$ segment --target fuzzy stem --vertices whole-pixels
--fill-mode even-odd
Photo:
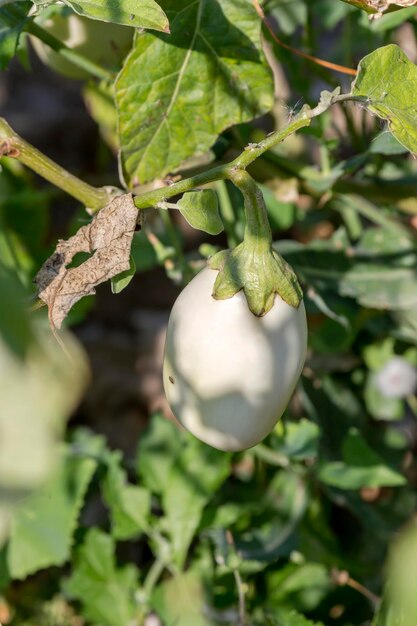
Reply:
[[[39,39],[64,58],[81,69],[101,80],[113,81],[115,77],[113,73],[109,71],[68,47],[61,41],[52,35],[46,30],[34,21],[32,21],[26,26],[26,31]]]
[[[235,169],[230,173],[230,179],[241,192],[244,198],[245,212],[246,222],[244,240],[247,242],[251,241],[259,248],[270,249],[272,244],[272,235],[268,218],[267,211],[261,190],[252,178],[245,170]]]
[[[304,108],[297,116],[282,129],[272,133],[262,141],[256,144],[251,144],[233,161],[229,163],[198,174],[165,187],[161,188],[136,196],[134,201],[137,208],[142,209],[155,206],[160,202],[179,194],[192,190],[200,186],[220,180],[232,179],[234,171],[239,169],[244,170],[263,154],[283,141],[289,136],[298,130],[311,124],[311,120],[325,112],[334,104],[350,101],[359,102],[365,102],[366,98],[349,94],[335,95],[326,99],[321,99],[315,108]]]
[[[94,210],[98,210],[104,207],[109,201],[111,195],[107,189],[103,188],[95,188],[72,174],[56,163],[19,136],[15,132],[3,118],[0,118],[0,157],[5,156],[18,159],[22,163],[44,178],[81,202],[88,208]]]

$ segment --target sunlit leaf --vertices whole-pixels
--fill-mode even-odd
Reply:
[[[396,139],[412,153],[417,153],[417,104],[415,95],[417,88],[417,68],[397,45],[392,44],[376,50],[362,59],[358,68],[358,75],[353,84],[352,89],[353,95],[365,97],[368,110],[387,122],[390,130]]]
[[[223,0],[221,4],[215,0],[162,0],[161,5],[170,19],[171,35],[142,34],[136,37],[134,49],[127,59],[116,83],[116,100],[118,108],[122,171],[128,187],[147,182],[172,171],[188,158],[207,151],[215,141],[219,133],[229,126],[249,120],[271,109],[273,92],[271,73],[265,62],[260,43],[261,23],[251,2],[244,0]]]

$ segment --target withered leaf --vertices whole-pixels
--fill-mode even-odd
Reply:
[[[94,217],[90,224],[81,227],[75,235],[67,240],[60,240],[53,254],[42,266],[35,279],[38,289],[39,298],[45,302],[49,309],[49,318],[52,328],[60,328],[64,319],[74,304],[85,296],[94,294],[96,286],[129,269],[131,244],[138,216],[138,210],[134,204],[132,194],[125,194],[116,197]],[[77,267],[68,268],[76,254],[81,252],[92,254],[86,261]]]

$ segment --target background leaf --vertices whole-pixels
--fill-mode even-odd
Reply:
[[[387,121],[391,132],[400,143],[413,153],[417,153],[417,108],[415,96],[417,85],[417,69],[404,52],[397,46],[392,44],[376,50],[362,59],[358,68],[358,75],[353,84],[352,93],[357,96],[364,96],[369,100],[366,104],[368,110]]]
[[[98,437],[93,438],[80,436],[74,443],[78,456],[74,456],[70,449],[63,450],[58,466],[49,482],[39,490],[26,498],[15,511],[12,519],[10,540],[8,548],[8,567],[13,578],[21,579],[40,569],[51,566],[62,565],[68,558],[78,516],[90,481],[97,467],[97,461],[91,456],[98,455],[103,445],[102,439]]]
[[[0,8],[0,70],[5,69],[10,61],[15,55],[20,35],[27,21],[27,15],[33,3],[24,1],[26,2],[20,2],[18,7],[12,4],[8,4]]]
[[[131,623],[134,607],[134,593],[137,587],[137,573],[133,564],[120,568],[116,567],[114,554],[115,546],[112,538],[97,528],[92,528],[87,533],[84,543],[77,552],[75,568],[70,578],[66,581],[65,588],[66,592],[83,603],[85,615],[89,620],[108,626],[126,626]]]
[[[79,14],[89,18],[100,20],[133,27],[154,29],[160,31],[169,32],[169,25],[167,17],[159,5],[155,0],[107,0],[104,2],[100,0],[65,0],[65,2]]]
[[[379,455],[370,448],[357,430],[352,429],[348,434],[343,444],[343,462],[335,462],[323,463],[318,471],[318,478],[326,484],[343,489],[351,489],[356,490],[364,487],[401,486],[407,482],[404,476],[387,465]]]
[[[112,534],[116,539],[125,540],[136,536],[146,530],[148,526],[148,516],[150,512],[151,498],[149,491],[142,487],[135,486],[128,483],[126,472],[121,468],[121,453],[113,452],[107,462],[107,471],[106,476],[103,482],[103,493],[105,501],[110,510],[110,514],[112,527]]]

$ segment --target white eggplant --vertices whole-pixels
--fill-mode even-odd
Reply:
[[[169,405],[179,422],[194,435],[209,445],[224,451],[238,451],[254,446],[269,434],[286,408],[300,375],[306,357],[307,333],[305,309],[302,300],[298,308],[289,305],[276,295],[272,309],[262,317],[255,316],[249,309],[245,295],[241,290],[229,299],[217,300],[212,297],[213,288],[218,272],[206,267],[184,289],[173,306],[168,325],[163,372],[164,386]]]

